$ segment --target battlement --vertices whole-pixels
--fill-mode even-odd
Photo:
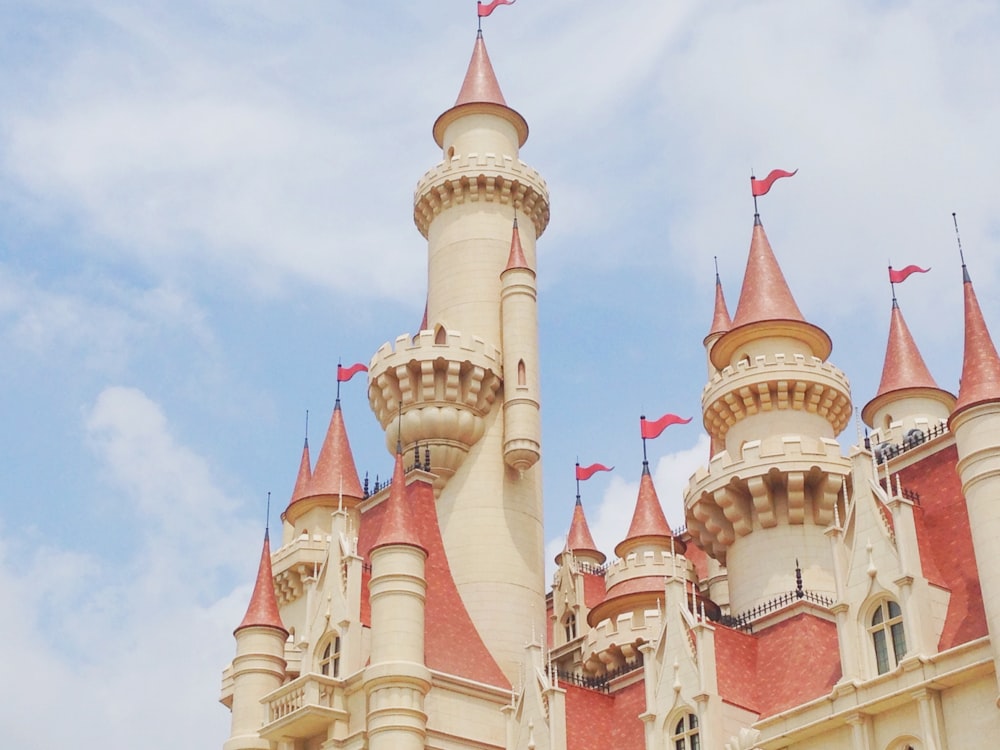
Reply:
[[[807,411],[825,418],[832,426],[835,434],[839,434],[847,425],[852,415],[849,381],[844,373],[833,365],[818,358],[795,354],[789,357],[782,353],[768,356],[758,355],[751,361],[748,357],[713,374],[703,390],[702,399],[705,427],[714,437],[723,438],[731,426],[748,416],[762,412],[787,409]]]
[[[638,647],[643,643],[653,640],[658,637],[662,629],[663,615],[661,609],[649,609],[644,606],[603,621],[587,631],[583,646],[584,671],[589,675],[600,676],[614,671],[641,657]]]
[[[442,343],[437,343],[435,331],[425,330],[412,337],[406,334],[396,337],[395,346],[386,343],[374,354],[369,367],[369,400],[372,409],[386,433],[386,447],[393,452],[398,438],[407,451],[419,445],[430,449],[431,463],[430,472],[436,475],[435,488],[440,490],[462,462],[469,449],[481,438],[485,430],[485,416],[491,411],[502,382],[502,357],[496,347],[475,336],[465,336],[455,331],[447,332]]]
[[[521,216],[529,219],[534,223],[536,237],[541,236],[547,226],[550,214],[547,185],[537,171],[518,159],[505,155],[468,153],[442,162],[426,172],[416,186],[414,196],[414,221],[422,235],[426,237],[431,222],[442,210],[464,202],[486,201],[514,205]]]
[[[326,533],[303,533],[274,552],[272,560],[272,571],[276,597],[280,606],[284,606],[298,599],[304,591],[305,579],[311,576],[316,577],[325,563],[331,536]]]
[[[632,553],[623,558],[616,558],[605,565],[605,582],[607,590],[619,583],[633,578],[653,576],[668,576],[679,575],[692,581],[696,581],[693,564],[679,554],[673,557],[668,551],[647,551]]]

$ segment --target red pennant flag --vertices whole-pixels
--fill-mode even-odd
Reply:
[[[338,364],[337,377],[338,382],[346,382],[359,372],[368,370],[367,366],[362,363],[358,363],[348,367],[344,367]]]
[[[914,273],[927,273],[930,269],[921,268],[915,265],[911,265],[899,270],[895,270],[889,265],[889,279],[892,284],[901,283]]]
[[[516,0],[495,0],[485,5],[479,0],[477,3],[477,11],[480,18],[489,16],[499,5],[512,5]]]
[[[582,468],[578,462],[576,465],[576,480],[587,480],[592,477],[595,473],[603,471],[606,472],[613,470],[614,467],[607,467],[599,463],[592,464]]]
[[[643,439],[652,439],[656,438],[669,426],[676,424],[686,424],[691,422],[691,418],[684,419],[677,415],[669,413],[654,421],[647,421],[644,415],[640,418],[641,426],[641,435]]]
[[[757,197],[762,196],[768,192],[775,181],[780,178],[791,177],[797,173],[797,169],[791,172],[778,169],[774,169],[765,178],[761,179],[751,178],[752,196]]]

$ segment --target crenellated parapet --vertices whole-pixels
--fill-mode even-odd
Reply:
[[[415,337],[404,335],[397,338],[394,347],[386,343],[376,352],[369,365],[369,397],[371,408],[385,431],[387,447],[393,452],[398,438],[406,451],[418,445],[430,449],[431,472],[437,476],[435,489],[439,491],[461,464],[470,449],[482,436],[485,430],[485,419],[492,408],[502,383],[502,359],[498,349],[480,338],[450,331],[439,344],[434,331],[424,330]]]
[[[538,172],[520,160],[506,155],[468,153],[442,162],[427,172],[417,184],[414,197],[414,222],[423,236],[427,237],[430,225],[436,216],[453,205],[483,201],[516,206],[519,216],[532,220],[536,238],[543,233],[549,221],[549,198],[546,184]]]
[[[842,456],[839,444],[834,439],[799,436],[775,436],[766,439],[749,441],[743,445],[741,455],[735,457],[726,450],[713,456],[707,468],[700,468],[691,478],[685,497],[688,531],[701,547],[725,565],[727,548],[738,538],[749,535],[756,530],[809,523],[824,527],[833,522],[835,508],[844,481],[850,472],[850,461]]]
[[[304,533],[290,543],[283,546],[275,552],[272,563],[275,592],[279,606],[283,607],[301,597],[304,592],[307,579],[316,579],[327,559],[329,546],[331,538],[329,534]]]
[[[849,381],[844,373],[833,365],[818,358],[795,354],[789,357],[782,353],[744,359],[713,373],[703,392],[702,399],[705,429],[716,439],[723,439],[734,424],[750,416],[770,411],[795,410],[816,414],[829,422],[835,436],[845,428],[852,415]]]

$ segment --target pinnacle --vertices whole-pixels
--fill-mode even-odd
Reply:
[[[634,544],[643,541],[655,541],[668,545],[670,539],[673,535],[662,509],[648,467],[648,462],[644,461],[637,500],[631,523],[625,539],[616,546],[615,553],[622,558]]]
[[[468,69],[457,99],[454,106],[473,103],[489,103],[507,106],[490,60],[481,32],[477,37]]]
[[[246,614],[234,633],[248,627],[270,627],[284,632],[287,638],[288,632],[281,621],[274,589],[269,538],[269,533],[265,532],[264,542],[255,585]]]
[[[361,499],[363,494],[348,437],[339,400],[336,403],[326,435],[309,482],[305,496],[310,497],[321,495],[342,496]]]
[[[789,320],[805,322],[774,254],[759,218],[755,217],[755,221],[747,265],[740,297],[735,316],[732,321],[733,328],[757,322],[771,320]]]
[[[410,522],[406,498],[406,483],[402,452],[397,448],[393,473],[385,516],[373,549],[380,547],[392,545],[406,545],[425,549],[420,542],[418,534]]]
[[[529,267],[521,244],[519,231],[516,219],[515,219],[512,232],[512,237],[509,258],[505,270],[510,270],[520,268],[529,269]]]
[[[989,332],[971,281],[963,264],[965,313],[965,332],[963,366],[960,384],[958,401],[952,416],[965,409],[981,403],[1000,400],[1000,358]]]
[[[709,332],[705,338],[728,332],[732,326],[732,320],[729,313],[724,296],[723,289],[718,273],[717,272],[715,286],[715,301],[713,321]]]

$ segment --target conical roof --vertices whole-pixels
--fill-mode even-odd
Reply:
[[[721,338],[711,352],[712,364],[721,369],[730,364],[730,358],[747,342],[770,336],[785,336],[797,339],[809,346],[815,356],[825,361],[833,347],[829,336],[821,329],[805,320],[793,296],[775,256],[758,215],[755,215],[749,254],[740,297],[730,330]]]
[[[618,557],[625,557],[632,548],[643,543],[658,543],[668,549],[673,535],[662,509],[649,471],[648,462],[644,461],[637,500],[630,526],[625,539],[616,546],[615,553]],[[683,543],[676,539],[674,551],[683,552]]]
[[[1000,359],[988,329],[967,270],[963,263],[964,287],[964,306],[965,328],[963,367],[957,404],[951,418],[966,409],[985,402],[1000,401]]]
[[[444,131],[450,124],[465,114],[479,114],[487,112],[497,115],[510,122],[518,132],[518,145],[523,145],[528,135],[528,125],[522,116],[508,106],[502,93],[485,45],[481,30],[477,35],[471,59],[459,93],[454,106],[439,116],[433,127],[434,139],[439,146],[443,146]]]
[[[312,497],[322,495],[338,496],[360,499],[364,496],[348,438],[339,398],[334,408],[328,430],[311,476],[305,497]]]
[[[403,464],[403,457],[401,451],[397,448],[394,468],[385,515],[378,535],[371,549],[392,545],[406,545],[420,548],[426,552],[426,548],[420,543],[419,534],[409,521],[409,515],[407,511],[405,470]]]
[[[723,289],[719,275],[717,272],[715,283],[715,298],[714,313],[712,323],[710,330],[706,336],[706,339],[728,332],[732,326],[732,320],[730,316],[724,296]]]
[[[282,631],[287,638],[288,632],[281,620],[274,591],[271,557],[268,532],[266,530],[256,581],[246,614],[234,633],[248,627],[269,627]]]
[[[302,499],[307,496],[309,484],[312,476],[311,469],[311,462],[308,441],[306,437],[304,444],[298,472],[296,480],[290,501],[290,504]]]
[[[597,565],[603,564],[606,557],[597,547],[589,528],[579,495],[577,496],[569,532],[567,536],[565,549],[575,553],[583,553],[587,556],[599,559]]]
[[[515,217],[513,225],[511,245],[508,262],[504,270],[521,269],[530,269],[523,251],[520,239],[517,221]]]
[[[876,410],[896,396],[903,396],[916,390],[927,392],[933,392],[950,407],[953,403],[953,396],[939,388],[929,371],[915,343],[896,300],[893,299],[888,340],[881,381],[876,396],[862,409],[862,419],[872,427]]]

